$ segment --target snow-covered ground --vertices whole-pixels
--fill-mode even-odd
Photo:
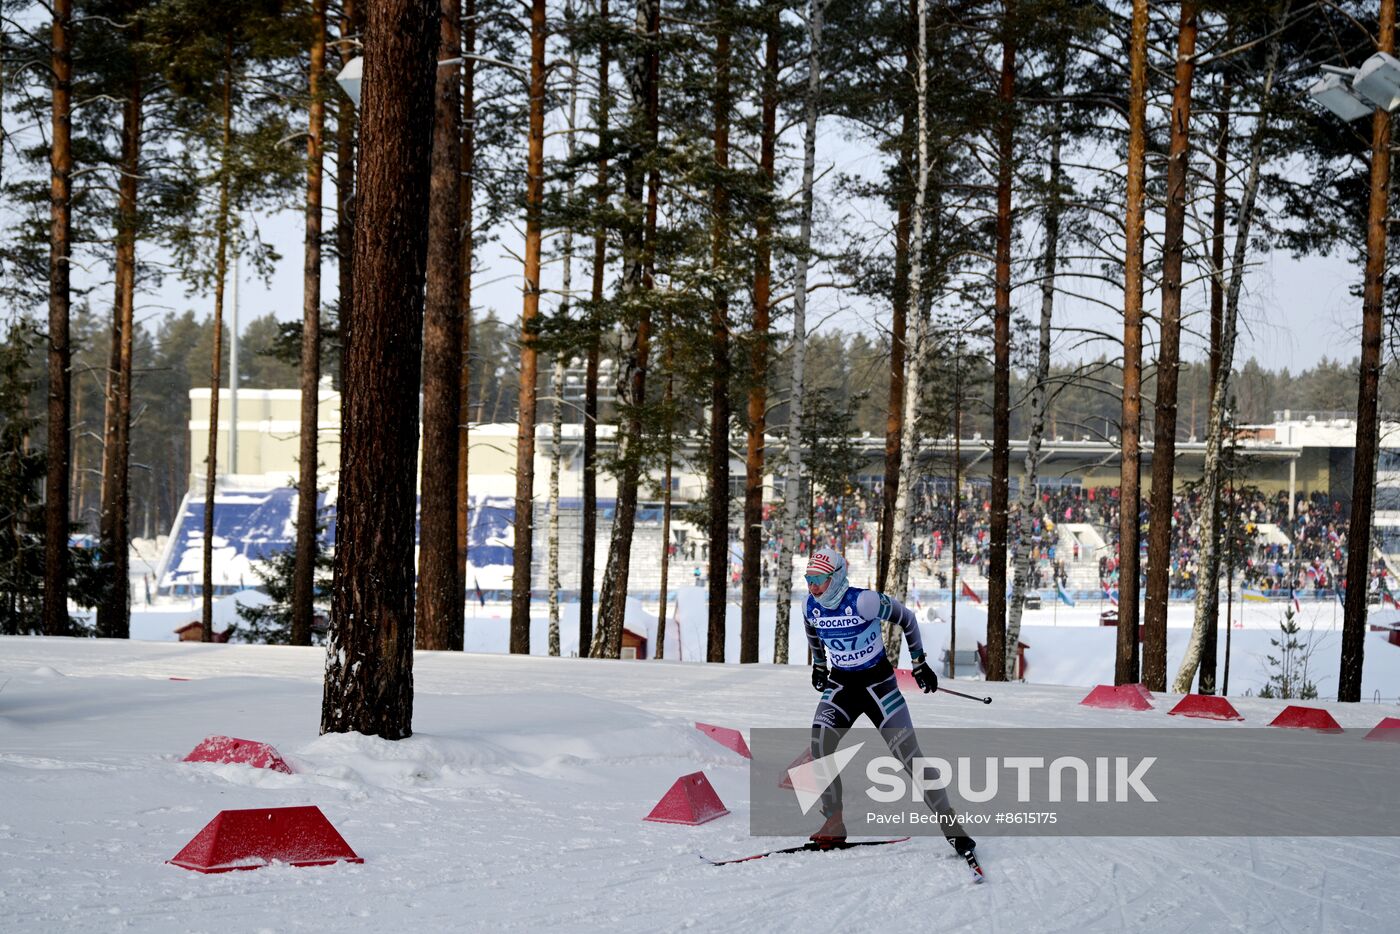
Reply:
[[[739,855],[770,847],[773,841],[748,837],[747,762],[694,730],[695,720],[737,727],[806,726],[815,700],[805,668],[582,660],[479,654],[418,653],[415,662],[415,736],[396,743],[355,735],[318,736],[324,654],[319,649],[0,637],[0,929],[7,931],[504,931],[971,931],[1394,931],[1400,895],[1390,881],[1400,863],[1400,839],[985,838],[979,847],[990,883],[975,887],[944,842],[923,838],[895,847],[782,857],[725,867],[705,866],[694,854]],[[165,863],[221,809],[317,804],[366,863],[201,875]],[[1083,689],[1025,684],[979,684],[991,707],[940,695],[909,698],[920,726],[1185,726],[1163,713],[1172,698],[1141,714],[1078,707]],[[699,827],[643,823],[642,818],[679,775],[703,769],[732,814]],[[271,742],[288,758],[296,774],[178,761],[204,736],[218,733]],[[1395,706],[1325,704],[1345,727],[1370,728]],[[1283,703],[1236,698],[1249,724],[1266,723]]]

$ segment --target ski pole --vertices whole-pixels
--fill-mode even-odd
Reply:
[[[964,693],[946,688],[940,685],[937,689],[937,691],[950,694],[956,696],[967,699],[979,701],[985,704],[992,704],[992,697],[980,697],[973,695]]]

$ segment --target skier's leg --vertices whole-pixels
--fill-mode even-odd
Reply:
[[[854,717],[844,708],[842,696],[842,687],[838,684],[832,684],[822,694],[813,716],[810,745],[811,756],[816,760],[833,755],[837,750],[843,737],[852,724]],[[813,838],[844,839],[844,826],[841,821],[842,803],[842,790],[840,780],[838,776],[823,790],[821,810],[828,823]]]
[[[898,757],[911,778],[923,779],[923,770],[916,776],[915,769],[922,766],[916,762],[922,755],[907,704],[895,680],[892,676],[868,688],[876,707],[883,713],[883,719],[877,723],[883,738],[893,754]],[[925,785],[922,790],[925,803],[938,818],[939,826],[950,843],[961,854],[970,851],[976,844],[966,833],[960,817],[952,806],[944,787],[930,788]]]

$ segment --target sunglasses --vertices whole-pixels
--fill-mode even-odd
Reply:
[[[808,584],[814,586],[818,586],[826,582],[833,576],[834,572],[828,572],[823,574],[806,574],[805,579]]]

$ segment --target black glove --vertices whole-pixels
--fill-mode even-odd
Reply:
[[[825,691],[829,684],[828,669],[825,665],[813,665],[812,672],[812,684],[815,690],[819,691]]]
[[[926,655],[915,663],[912,670],[912,674],[918,686],[926,693],[934,693],[938,687],[938,677],[927,662]]]

